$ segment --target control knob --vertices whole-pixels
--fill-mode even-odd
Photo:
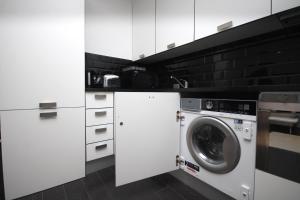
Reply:
[[[209,111],[210,110],[213,108],[213,102],[211,101],[207,101],[206,103],[206,107]]]

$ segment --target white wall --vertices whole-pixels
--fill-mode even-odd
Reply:
[[[132,7],[131,0],[85,0],[85,48],[86,52],[91,53],[108,56],[121,58],[128,59],[132,60]]]

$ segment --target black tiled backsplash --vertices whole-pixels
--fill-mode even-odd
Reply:
[[[243,86],[247,87],[274,86],[286,86],[287,91],[291,85],[300,85],[300,30],[298,26],[292,30],[287,30],[258,37],[249,39],[209,50],[199,52],[148,66],[151,71],[155,71],[159,74],[160,80],[160,87],[165,88],[170,88],[174,82],[169,78],[171,74],[179,79],[184,79],[188,81],[191,87],[195,88],[210,87],[239,87]]]
[[[264,91],[264,88],[280,86],[280,90],[288,90],[291,86],[300,88],[300,27],[295,28],[269,34],[229,44],[169,60],[145,66],[148,70],[157,74],[159,78],[159,88],[172,88],[174,81],[169,78],[172,75],[178,78],[188,80],[190,88],[220,88],[224,87],[228,89],[236,87],[255,87],[257,92]],[[96,70],[102,74],[119,74],[123,67],[135,65],[133,61],[86,53],[86,69]]]
[[[85,53],[85,67],[86,71],[88,70],[92,70],[98,72],[99,72],[103,75],[108,74],[114,74],[119,75],[121,70],[121,68],[133,65],[131,60],[128,60],[116,58],[105,56],[94,54],[89,53]]]

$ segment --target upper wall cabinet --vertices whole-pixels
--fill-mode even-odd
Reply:
[[[85,0],[85,52],[108,56],[132,60],[132,11],[131,0]]]
[[[132,1],[133,11],[133,60],[137,60],[141,58],[149,56],[155,54],[155,0],[134,0]]]
[[[253,0],[249,1],[243,0],[228,0],[224,1],[216,0],[195,0],[195,39],[199,39],[216,33],[220,31],[246,23],[269,15],[271,14],[271,0]]]
[[[84,106],[84,0],[53,0],[49,1],[31,0],[22,1],[16,0],[7,0],[0,3],[0,86],[0,110],[21,109],[29,109],[38,108],[40,103],[46,103],[57,102],[56,107],[75,107]]]
[[[300,1],[298,0],[272,0],[272,14],[280,12],[286,10],[299,6],[300,6]]]
[[[158,53],[174,47],[176,47],[193,41],[194,37],[194,0],[156,0],[156,52]]]

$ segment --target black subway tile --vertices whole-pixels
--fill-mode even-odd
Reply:
[[[219,80],[224,78],[224,72],[222,71],[217,71],[216,73],[215,71],[213,75],[215,80]]]
[[[224,72],[224,79],[231,79],[242,78],[243,74],[244,73],[240,70],[230,70],[232,71],[227,70],[225,71]]]
[[[225,70],[226,68],[226,70],[233,69],[234,67],[234,62],[232,61],[222,61],[220,62],[216,62],[215,65],[215,71],[221,70]]]

